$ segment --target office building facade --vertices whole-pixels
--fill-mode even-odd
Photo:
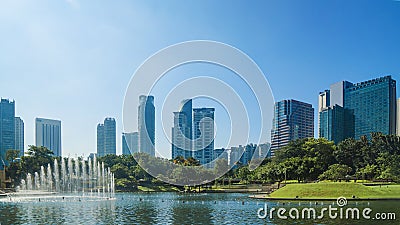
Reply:
[[[207,164],[211,162],[213,157],[214,143],[214,114],[215,108],[194,108],[193,111],[193,140],[194,138],[193,154],[194,158],[198,160],[202,165]]]
[[[98,124],[97,127],[97,156],[101,157],[110,154],[116,155],[116,122],[114,118],[105,118],[104,123],[102,124]]]
[[[139,136],[138,132],[132,132],[130,133],[123,133],[122,136],[122,154],[125,155],[129,155],[139,152],[138,146],[138,142]]]
[[[389,76],[378,78],[354,84],[347,81],[342,81],[331,85],[329,90],[324,92],[330,92],[328,103],[319,106],[319,137],[324,137],[337,143],[347,138],[353,138],[358,139],[364,135],[369,136],[373,132],[380,132],[384,134],[396,134],[396,81]],[[321,92],[319,97],[321,98]]]
[[[274,110],[273,127],[271,133],[271,155],[273,155],[275,151],[287,145],[291,141],[298,139],[306,138],[310,137],[314,137],[314,110],[311,104],[291,99],[292,100],[284,100],[275,103]]]
[[[15,101],[11,101],[7,99],[1,99],[0,102],[0,170],[4,169],[4,164],[8,164],[6,161],[6,152],[15,148]]]
[[[139,144],[139,152],[147,153],[151,156],[155,156],[155,115],[154,96],[149,96],[141,95],[139,96],[138,117],[138,122]]]
[[[35,121],[35,137],[36,142],[35,143],[37,147],[43,146],[47,148],[52,151],[53,151],[55,157],[56,156],[62,156],[61,127],[61,121],[59,120],[48,119],[42,118],[36,118]]]
[[[400,97],[399,99],[398,97],[397,102],[396,108],[397,106],[396,113],[396,135],[399,136],[400,136]]]
[[[19,157],[22,157],[24,154],[24,124],[23,120],[19,117],[15,117],[15,150],[19,150],[19,153],[20,151]]]
[[[192,108],[192,102],[191,98],[186,100],[182,101],[180,111],[174,113],[174,125],[172,128],[172,160],[179,156],[186,158],[193,157],[192,148]]]

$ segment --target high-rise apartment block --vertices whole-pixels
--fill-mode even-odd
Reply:
[[[193,136],[194,140],[193,153],[194,158],[198,160],[203,165],[211,162],[213,157],[214,143],[214,114],[215,108],[194,108],[193,111]]]
[[[24,154],[24,124],[23,120],[19,117],[15,117],[15,150],[19,150],[20,154],[19,155],[21,158]]]
[[[174,159],[179,156],[183,156],[186,159],[193,156],[192,151],[192,102],[191,98],[186,100],[182,101],[180,109],[178,112],[174,112],[174,125],[172,129],[172,158]]]
[[[102,125],[101,123],[97,125],[97,156],[101,157],[110,154],[116,154],[116,122],[114,118],[105,118],[104,122]]]

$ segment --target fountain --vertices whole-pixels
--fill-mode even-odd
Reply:
[[[114,175],[109,168],[105,168],[104,162],[100,163],[95,156],[93,160],[89,159],[88,161],[82,160],[74,160],[71,158],[61,159],[61,164],[56,158],[54,161],[53,168],[49,163],[46,167],[41,166],[40,171],[33,174],[27,173],[26,178],[21,180],[20,185],[17,189],[18,191],[12,194],[11,197],[5,200],[14,202],[23,201],[32,201],[36,200],[43,201],[47,200],[52,201],[83,200],[100,200],[105,199],[107,200],[114,199],[115,190]]]

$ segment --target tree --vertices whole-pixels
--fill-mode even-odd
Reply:
[[[374,164],[370,165],[369,163],[368,165],[362,168],[357,171],[357,176],[365,180],[371,180],[376,177],[379,173],[378,166]]]
[[[21,177],[21,166],[20,162],[15,161],[19,156],[20,151],[18,150],[8,150],[6,153],[6,159],[9,163],[9,165],[6,170],[6,177],[10,177],[13,182],[14,180],[14,185],[15,185],[20,182],[19,181]]]
[[[352,168],[354,173],[358,168],[364,167],[362,165],[363,160],[362,153],[363,146],[365,150],[365,147],[361,141],[353,139],[354,138],[349,138],[339,143],[335,151],[334,150],[334,155],[336,159],[338,164],[346,165]]]
[[[336,181],[340,179],[344,178],[353,170],[349,166],[340,164],[334,164],[330,166],[329,165],[329,169],[319,176],[319,179],[324,180],[331,180]]]
[[[26,173],[32,173],[40,171],[40,168],[42,165],[53,164],[53,152],[45,147],[41,146],[41,147],[30,145],[28,151],[28,157],[22,157],[21,160],[22,166],[22,170]]]
[[[129,175],[129,168],[126,166],[120,163],[116,163],[118,164],[114,164],[111,168],[111,172],[113,172],[115,176],[116,180],[117,179],[127,178]]]
[[[8,150],[6,153],[6,159],[8,162],[12,162],[19,157],[20,151],[18,150]]]
[[[237,171],[236,176],[243,181],[247,182],[249,177],[248,177],[251,173],[248,168],[247,166],[243,166],[237,169]]]
[[[194,158],[192,157],[190,157],[186,159],[184,163],[185,166],[200,166],[200,162]]]
[[[177,156],[174,160],[173,158],[173,163],[179,165],[183,165],[185,162],[185,160],[183,156]]]
[[[218,177],[223,175],[228,171],[230,170],[230,165],[229,167],[228,162],[227,160],[222,158],[223,159],[219,159],[215,162],[215,166],[214,171],[217,176]]]

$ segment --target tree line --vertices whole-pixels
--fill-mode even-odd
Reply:
[[[224,159],[217,160],[214,167],[209,169],[199,166],[199,162],[193,158],[184,159],[180,157],[170,160],[152,157],[143,153],[135,153],[135,155],[108,155],[98,158],[99,162],[104,162],[105,167],[110,167],[115,176],[116,189],[123,191],[135,191],[140,182],[147,182],[163,185],[160,180],[190,185],[190,181],[183,175],[190,173],[192,181],[208,179],[212,181],[213,177],[220,177],[216,180],[236,179],[244,183],[268,183],[281,182],[285,180],[296,180],[300,182],[306,182],[318,180],[331,180],[335,181],[345,179],[382,180],[400,181],[400,137],[393,135],[384,135],[380,133],[373,133],[370,138],[363,136],[359,140],[347,139],[336,145],[331,141],[321,138],[317,139],[313,138],[299,139],[291,142],[286,146],[276,151],[273,158],[264,159],[260,167],[250,171],[251,166],[237,164],[228,173],[223,174],[228,168],[228,162]],[[55,157],[60,161],[63,158],[53,156],[53,152],[44,147],[29,146],[27,154],[18,160],[18,151],[10,150],[5,154],[9,164],[6,170],[6,175],[12,178],[15,187],[26,174],[40,171],[41,166],[53,165]],[[145,171],[152,171],[151,175]],[[75,162],[81,162],[81,158]]]
[[[380,180],[400,181],[400,138],[395,135],[384,135],[380,133],[372,133],[370,138],[363,136],[358,140],[350,138],[343,141],[336,145],[331,141],[321,138],[317,139],[313,138],[299,139],[291,142],[286,146],[276,152],[274,158],[263,161],[263,165],[250,172],[247,167],[238,168],[238,171],[234,173],[235,177],[246,181],[279,182],[285,180],[296,180],[299,182],[303,182],[319,180],[331,180],[335,181],[345,179]]]

